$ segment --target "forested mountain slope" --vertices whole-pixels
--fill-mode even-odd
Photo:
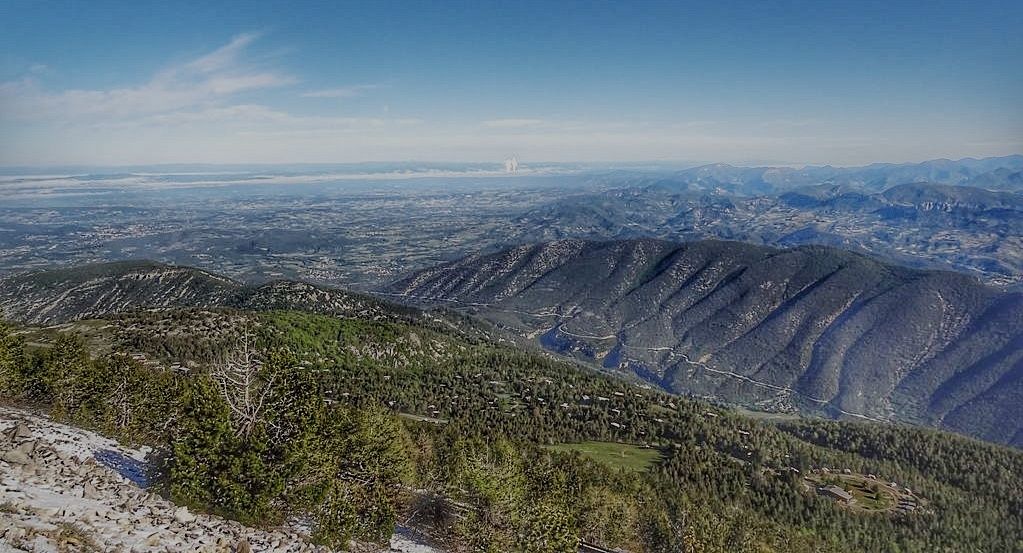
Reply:
[[[194,268],[161,264],[149,261],[123,261],[60,269],[28,272],[0,278],[0,313],[12,320],[36,324],[49,324],[96,317],[138,309],[181,307],[233,307],[243,309],[301,309],[323,313],[369,316],[396,312],[396,306],[385,306],[373,298],[332,288],[291,281],[274,281],[259,285],[245,285],[223,276]]]
[[[749,405],[853,417],[923,423],[1017,446],[1023,443],[1023,294],[990,288],[967,276],[950,272],[906,269],[842,250],[812,245],[784,250],[732,242],[702,241],[682,244],[653,240],[594,242],[569,240],[514,248],[496,254],[473,256],[415,274],[390,286],[387,292],[414,302],[463,306],[490,320],[537,339],[548,349],[569,353],[607,367],[631,371],[670,390]]]
[[[423,324],[334,317],[291,311],[242,311],[234,309],[171,309],[127,314],[51,327],[0,328],[0,400],[47,405],[54,416],[135,443],[147,443],[169,458],[169,497],[193,507],[272,527],[288,516],[302,516],[317,543],[387,540],[396,520],[438,533],[456,550],[575,552],[579,540],[606,548],[638,552],[787,553],[1016,551],[1020,547],[1023,452],[937,431],[895,425],[752,417],[599,374],[578,365]],[[267,400],[251,419],[230,409],[246,390]],[[825,482],[835,482],[859,495],[856,504],[844,504],[820,491]],[[221,340],[224,334],[251,336],[247,351],[262,362],[250,366],[241,361],[239,343]],[[243,371],[248,365],[257,378],[224,384],[224,370]],[[170,369],[172,362],[190,366],[188,371]]]

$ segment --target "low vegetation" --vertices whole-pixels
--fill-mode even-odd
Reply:
[[[565,452],[577,452],[586,457],[605,464],[611,467],[640,472],[648,470],[662,459],[662,455],[659,450],[652,448],[612,442],[601,442],[589,441],[581,443],[558,444],[547,447],[551,450]]]
[[[431,531],[457,551],[574,551],[579,541],[634,551],[683,552],[1020,551],[1023,459],[1020,452],[934,431],[889,426],[802,420],[754,420],[711,405],[644,389],[545,356],[496,345],[437,325],[338,318],[304,313],[213,310],[138,313],[109,319],[106,334],[85,339],[70,332],[37,329],[31,337],[50,347],[30,347],[9,328],[0,329],[0,390],[6,400],[48,405],[54,416],[131,441],[154,445],[165,456],[159,482],[175,501],[255,524],[271,524],[296,516],[312,520],[315,540],[344,549],[352,538],[376,542],[387,537],[398,519]],[[928,506],[913,513],[852,511],[808,489],[804,476],[822,468],[874,476],[912,489]],[[196,323],[181,324],[173,339],[164,331],[168,317]],[[208,333],[211,323],[230,321],[221,334]]]

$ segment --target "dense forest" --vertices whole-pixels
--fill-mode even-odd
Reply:
[[[6,401],[46,407],[54,417],[157,448],[160,487],[175,501],[258,525],[272,525],[296,518],[311,520],[315,540],[344,549],[351,539],[377,542],[389,536],[397,519],[421,525],[456,551],[574,551],[580,541],[632,551],[727,552],[810,551],[981,552],[1023,551],[1023,455],[1019,451],[940,432],[901,426],[747,416],[705,402],[673,396],[538,353],[519,350],[428,318],[345,319],[299,312],[179,309],[125,314],[60,328],[0,328],[0,390]],[[870,475],[908,491],[916,502],[912,511],[854,509],[819,494],[810,474]],[[578,444],[596,443],[644,454],[648,462],[633,466],[587,454]]]

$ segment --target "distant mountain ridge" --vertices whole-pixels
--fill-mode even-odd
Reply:
[[[1020,173],[1023,169],[1023,154],[979,159],[967,158],[957,160],[939,159],[903,164],[880,163],[856,167],[813,166],[797,167],[775,166],[745,167],[719,163],[695,167],[660,176],[656,181],[659,186],[683,190],[721,191],[742,195],[768,195],[779,194],[799,187],[823,184],[853,185],[868,191],[879,192],[898,185],[922,182],[952,185],[966,185],[993,189],[1020,190]]]
[[[544,347],[617,369],[631,371],[670,390],[754,406],[927,424],[1018,446],[1023,445],[1023,294],[984,286],[972,277],[950,272],[907,269],[850,252],[822,246],[805,246],[784,250],[735,242],[705,241],[682,243],[644,239],[601,242],[570,240],[524,246],[489,255],[476,255],[413,274],[386,289],[415,303],[461,305],[488,320],[538,340]]]
[[[32,324],[52,324],[107,315],[137,309],[184,307],[230,307],[242,309],[296,309],[338,315],[378,316],[394,312],[395,308],[370,297],[337,289],[292,281],[273,281],[258,286],[246,285],[225,277],[196,268],[169,265],[143,260],[104,263],[68,268],[27,272],[0,278],[0,314],[10,319]]]
[[[722,193],[675,189],[661,182],[615,188],[597,194],[581,195],[531,210],[515,221],[520,231],[510,238],[517,244],[575,238],[598,240],[651,237],[674,241],[716,238],[785,247],[809,244],[831,245],[886,257],[899,263],[922,268],[953,268],[976,275],[991,283],[1010,284],[1023,281],[1023,197],[1021,193],[922,182],[892,186],[881,192],[869,191],[858,185],[829,183],[797,187],[775,196],[741,197]]]

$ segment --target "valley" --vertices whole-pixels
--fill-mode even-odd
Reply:
[[[1023,553],[1023,109],[1023,2],[1002,0],[970,2],[756,2],[247,0],[243,3],[3,0],[0,8],[0,553]]]
[[[960,270],[997,286],[1023,283],[1023,188],[1013,176],[1023,169],[1023,157],[998,158],[845,168],[748,168],[714,165],[681,170],[656,167],[616,171],[594,166],[543,166],[521,174],[477,176],[470,170],[447,177],[384,175],[324,175],[322,170],[236,174],[96,174],[60,178],[0,177],[0,192],[7,197],[0,209],[0,272],[8,273],[64,265],[143,259],[200,268],[254,284],[282,278],[370,291],[414,271],[480,251],[492,252],[514,245],[573,238],[596,240],[652,237],[675,241],[717,238],[784,247],[813,244],[838,246],[917,267]]]
[[[72,200],[63,189],[40,198],[35,183],[19,183],[20,199],[0,209],[6,271],[0,274],[0,310],[11,324],[0,337],[0,397],[9,406],[44,410],[54,418],[148,450],[146,478],[155,481],[151,523],[177,531],[169,505],[188,505],[213,541],[220,527],[205,512],[273,532],[303,521],[285,541],[293,547],[413,547],[452,551],[530,546],[545,551],[665,551],[683,544],[711,551],[805,552],[962,550],[968,544],[999,551],[1017,546],[1021,425],[1023,296],[1015,289],[1020,197],[1012,188],[984,191],[969,184],[988,169],[963,161],[959,171],[934,173],[932,166],[875,169],[834,171],[829,184],[803,186],[809,174],[716,166],[672,172],[572,171],[512,177],[396,180],[371,192],[359,179],[272,188],[240,184],[97,190],[95,198]],[[31,501],[6,507],[19,517],[17,540],[129,540],[104,526],[64,527],[72,512],[44,513]],[[898,171],[924,172],[947,183],[888,185]],[[159,534],[160,543],[190,544],[187,527],[181,536]],[[123,193],[123,208],[108,203],[114,190]],[[963,528],[955,520],[987,521]]]

